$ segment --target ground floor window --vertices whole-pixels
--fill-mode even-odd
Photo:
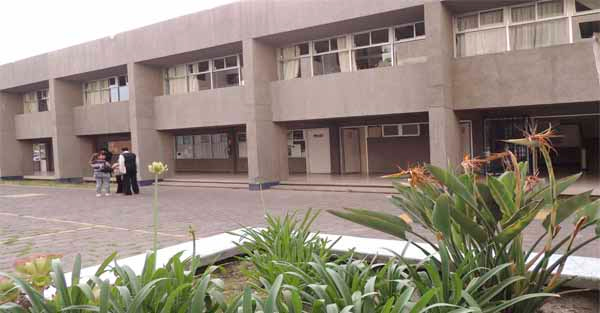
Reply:
[[[230,154],[228,133],[218,133],[216,134],[188,135],[176,136],[176,159],[229,159]]]
[[[303,130],[292,130],[288,132],[288,157],[293,158],[306,158],[306,144]]]

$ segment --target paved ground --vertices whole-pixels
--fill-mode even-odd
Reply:
[[[141,195],[133,197],[116,196],[96,198],[92,189],[72,189],[41,187],[0,185],[0,270],[10,270],[15,259],[29,254],[42,252],[63,254],[65,262],[69,268],[75,253],[81,253],[85,265],[97,264],[112,252],[117,250],[122,257],[141,253],[151,248],[152,233],[151,190],[143,187]],[[188,226],[192,225],[201,237],[243,227],[263,225],[264,210],[276,214],[295,209],[302,211],[308,208],[329,208],[360,207],[401,214],[401,210],[394,208],[382,194],[373,194],[271,190],[263,192],[262,199],[260,193],[243,190],[161,187],[160,232],[160,243],[162,247],[189,240],[187,233]],[[389,236],[323,213],[314,226],[323,232],[385,238]],[[600,242],[577,252],[578,255],[600,257]],[[538,220],[526,233],[526,242],[532,242],[540,233],[541,229]],[[591,236],[590,231],[580,238]]]

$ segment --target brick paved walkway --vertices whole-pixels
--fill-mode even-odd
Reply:
[[[33,253],[43,252],[64,254],[65,263],[69,268],[75,253],[81,253],[84,265],[96,264],[116,250],[123,257],[141,253],[151,248],[152,228],[151,189],[143,188],[141,195],[134,197],[117,196],[96,198],[92,189],[70,189],[39,187],[28,187],[0,185],[0,270],[9,270],[16,258]],[[193,226],[201,237],[235,229],[244,226],[258,226],[263,224],[264,211],[260,193],[243,190],[161,187],[160,234],[159,238],[161,247],[189,240],[187,233],[189,224]],[[401,214],[401,210],[394,208],[382,194],[372,194],[270,190],[263,193],[264,205],[270,213],[279,214],[287,210],[314,208],[329,208],[360,207]],[[386,235],[323,213],[314,226],[323,232],[371,237],[390,238]],[[540,234],[541,228],[537,220],[526,233],[526,242],[531,242]],[[577,255],[600,257],[600,243],[579,251]]]

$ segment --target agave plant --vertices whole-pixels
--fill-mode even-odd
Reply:
[[[410,176],[411,185],[398,182],[394,184],[398,194],[392,197],[392,202],[411,216],[413,220],[431,232],[439,241],[434,243],[415,231],[401,218],[385,213],[356,209],[330,212],[338,216],[407,240],[407,234],[412,234],[436,249],[436,256],[418,242],[414,244],[441,264],[440,255],[448,254],[448,265],[452,271],[474,254],[473,270],[480,267],[492,269],[504,264],[511,264],[497,273],[495,277],[481,287],[488,288],[511,277],[525,277],[515,282],[503,292],[495,295],[493,300],[508,300],[530,294],[542,292],[547,293],[556,292],[565,282],[560,276],[568,257],[586,245],[600,238],[600,200],[592,201],[588,192],[565,198],[558,197],[563,191],[577,181],[581,173],[561,179],[555,178],[550,156],[551,150],[550,139],[553,135],[551,129],[539,134],[532,134],[523,139],[509,140],[511,144],[520,144],[541,151],[549,177],[547,183],[538,180],[536,175],[528,175],[529,166],[527,162],[517,162],[516,157],[509,151],[492,157],[506,161],[508,169],[498,177],[480,177],[476,170],[477,166],[491,160],[466,158],[463,162],[464,174],[459,174],[428,164],[423,171],[405,171],[393,177]],[[550,211],[543,223],[544,230],[537,241],[529,248],[524,248],[522,231],[532,223],[539,212]],[[543,298],[531,298],[516,304],[511,311],[529,313],[534,311],[543,303]],[[596,233],[575,246],[574,241],[585,228],[596,226]],[[561,234],[560,224],[568,221],[570,217],[575,217],[575,226],[569,234]],[[560,250],[565,254],[555,261],[550,257]],[[541,242],[544,248],[536,253]]]

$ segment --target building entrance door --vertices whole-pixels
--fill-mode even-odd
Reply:
[[[360,128],[342,128],[342,135],[343,157],[343,174],[357,173],[361,173],[361,160],[360,137]]]
[[[320,128],[318,129],[310,129],[306,130],[308,158],[307,161],[307,172],[317,174],[327,174],[331,173],[331,164],[330,143],[329,128]]]

